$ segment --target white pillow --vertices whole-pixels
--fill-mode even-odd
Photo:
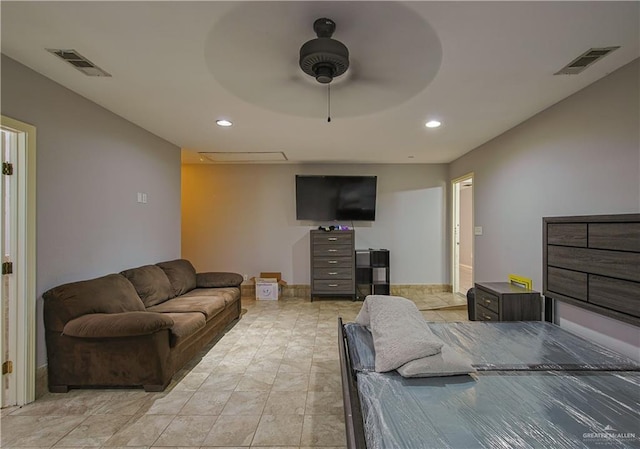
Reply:
[[[355,323],[356,323],[367,328],[370,328],[370,318],[368,310],[368,303],[367,299],[372,295],[370,295],[365,298],[365,300],[358,314],[355,319]]]
[[[449,345],[445,344],[441,348],[441,353],[411,361],[397,368],[398,373],[405,377],[435,377],[444,376],[463,375],[477,372],[471,364],[471,361],[465,356],[460,354]]]
[[[376,295],[370,295],[364,300],[370,319],[370,325],[375,351],[375,371],[384,372],[393,370],[413,360],[439,353],[443,344],[432,332],[420,312],[412,301],[401,297]]]

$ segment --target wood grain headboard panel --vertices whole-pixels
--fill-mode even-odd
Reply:
[[[543,217],[543,293],[545,297],[565,302],[607,316],[640,326],[640,213],[619,215],[573,216],[567,217]]]

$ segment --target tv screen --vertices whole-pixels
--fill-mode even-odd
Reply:
[[[377,176],[334,176],[296,175],[296,219],[301,220],[330,221],[375,221]]]

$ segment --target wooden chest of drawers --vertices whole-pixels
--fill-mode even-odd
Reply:
[[[320,230],[312,230],[310,236],[311,299],[321,296],[346,296],[355,297],[355,263],[354,230],[342,231],[335,230],[328,232]]]
[[[475,283],[475,320],[480,321],[537,321],[541,320],[541,316],[542,304],[539,292],[515,286],[506,282],[494,282],[490,283]]]

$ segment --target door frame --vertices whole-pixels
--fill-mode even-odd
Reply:
[[[14,263],[15,281],[17,296],[15,329],[16,333],[17,349],[13,365],[16,378],[16,405],[22,405],[35,401],[36,365],[36,128],[32,125],[1,115],[0,120],[0,127],[17,135],[18,144],[17,159],[14,165],[14,174],[18,185],[17,212],[17,252]]]
[[[472,185],[474,185],[474,172],[470,172],[462,176],[455,178],[451,181],[451,224],[451,271],[452,291],[455,295],[459,288],[459,248],[458,244],[459,238],[460,210],[460,185],[464,180],[472,179]],[[471,213],[472,229],[474,228],[474,219],[473,206],[475,202],[475,187],[472,190],[472,209]],[[472,254],[475,254],[475,239],[471,240],[471,248]],[[472,265],[472,276],[475,277],[475,267]]]

